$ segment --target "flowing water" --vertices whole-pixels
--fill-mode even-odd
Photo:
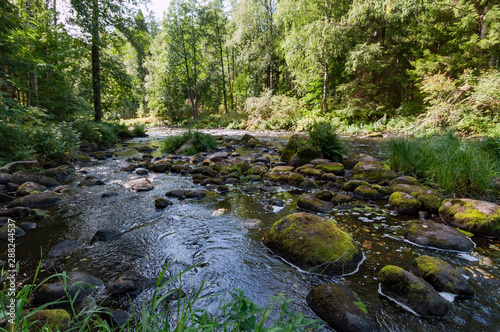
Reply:
[[[149,173],[149,178],[154,185],[153,191],[133,193],[122,186],[135,175],[121,171],[127,157],[142,156],[133,148],[142,145],[158,146],[158,140],[174,132],[164,129],[152,131],[149,138],[132,140],[117,147],[115,157],[77,170],[82,175],[91,174],[106,182],[104,186],[76,187],[76,183],[58,207],[50,209],[51,219],[39,222],[36,229],[17,239],[17,258],[21,263],[21,272],[29,275],[40,259],[40,248],[43,248],[44,263],[50,260],[45,255],[51,247],[65,240],[76,240],[86,244],[82,249],[64,258],[60,263],[66,271],[79,270],[98,276],[108,285],[126,270],[136,270],[146,277],[155,278],[169,264],[168,272],[170,276],[200,262],[200,265],[183,276],[182,287],[187,290],[205,283],[203,294],[229,293],[235,288],[242,289],[251,300],[262,306],[269,302],[269,296],[280,293],[294,299],[294,308],[316,318],[305,302],[305,298],[312,287],[326,283],[345,283],[363,299],[370,315],[384,331],[500,331],[500,281],[498,240],[474,238],[477,248],[469,255],[420,247],[402,240],[404,219],[389,216],[384,207],[387,201],[378,201],[379,207],[367,206],[363,203],[331,212],[327,216],[337,220],[340,226],[350,232],[363,250],[366,258],[357,273],[342,277],[330,277],[307,273],[288,264],[267,250],[261,243],[262,236],[277,220],[296,211],[296,194],[288,187],[276,187],[274,192],[245,193],[242,186],[235,186],[226,194],[209,191],[206,197],[200,200],[174,201],[174,205],[162,210],[155,210],[154,199],[173,189],[202,189],[200,185],[193,184],[190,175]],[[447,315],[440,319],[419,318],[378,294],[377,272],[388,263],[408,269],[413,259],[424,254],[440,258],[454,265],[471,280],[476,295],[472,298],[453,302]],[[346,140],[352,153],[383,154],[381,140]],[[97,229],[112,228],[120,230],[123,235],[119,240],[89,244]],[[274,197],[283,199],[287,205],[280,211],[265,211],[259,200]],[[265,133],[254,133],[259,139],[277,144],[286,144],[286,133]],[[222,297],[218,296],[202,302],[203,307],[215,311]],[[261,222],[259,228],[249,229],[244,226],[244,221],[258,218]],[[241,137],[242,131],[220,131],[213,134]],[[117,196],[101,198],[104,191],[117,191]],[[137,300],[150,297],[153,290],[147,290]],[[251,152],[239,149],[242,155]]]

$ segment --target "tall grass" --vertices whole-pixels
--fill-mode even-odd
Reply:
[[[500,158],[500,142],[492,140],[480,141],[462,141],[450,132],[445,135],[426,138],[422,137],[416,138],[399,138],[391,140],[388,145],[389,151],[388,164],[392,169],[434,182],[447,193],[467,197],[476,197],[482,194],[489,188],[492,177],[498,174]],[[496,155],[491,151],[497,151]]]
[[[180,135],[166,137],[160,144],[160,148],[162,152],[174,152],[179,149],[182,145],[191,140],[192,147],[184,151],[183,154],[187,155],[191,155],[195,154],[199,152],[203,152],[208,151],[217,147],[217,142],[215,138],[211,135],[202,133],[197,131],[188,131]]]
[[[55,332],[49,325],[45,325],[41,322],[30,319],[35,313],[49,308],[62,307],[68,310],[71,316],[71,326],[66,331],[92,332],[121,331],[153,332],[160,331],[264,331],[318,331],[322,326],[321,321],[306,317],[300,312],[294,312],[290,310],[291,299],[285,299],[282,295],[275,297],[271,297],[272,301],[263,309],[244,295],[243,291],[236,289],[231,293],[229,301],[221,300],[217,313],[211,313],[202,306],[199,302],[208,298],[221,296],[221,294],[202,295],[204,284],[187,293],[186,297],[181,299],[181,288],[171,289],[174,282],[182,285],[182,276],[196,267],[196,265],[178,273],[169,279],[165,278],[168,266],[162,271],[158,278],[152,299],[143,298],[140,307],[131,306],[132,315],[127,323],[120,327],[112,326],[104,317],[109,314],[108,309],[100,305],[89,306],[81,311],[76,310],[76,301],[79,291],[75,292],[70,283],[71,279],[64,272],[55,274],[40,281],[36,280],[41,269],[39,264],[31,284],[23,285],[16,293],[16,303],[15,332],[40,331]],[[46,282],[62,281],[66,291],[67,298],[52,302],[36,307],[31,307],[30,300],[41,285]],[[9,319],[6,305],[6,301],[1,300],[0,305],[0,331],[11,331],[11,327],[1,323],[5,319]],[[4,281],[0,294],[2,299],[6,299],[7,287]],[[172,294],[180,300],[171,301]]]

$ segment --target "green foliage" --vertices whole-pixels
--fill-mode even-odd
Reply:
[[[125,125],[115,123],[105,122],[84,121],[75,123],[76,130],[80,133],[81,137],[80,137],[83,142],[87,142],[95,144],[99,146],[109,146],[114,143],[118,143],[121,138],[126,138],[131,137],[131,133],[130,133]]]
[[[342,161],[342,152],[345,148],[343,143],[339,138],[335,127],[333,127],[331,123],[327,122],[318,122],[314,124],[309,132],[309,136],[312,144],[316,147],[322,152],[324,157],[333,161],[338,162]]]
[[[160,148],[162,152],[173,152],[177,150],[184,144],[190,140],[192,147],[182,152],[184,153],[182,154],[191,155],[201,152],[204,152],[216,148],[217,144],[216,139],[212,135],[206,134],[196,131],[185,131],[182,135],[170,136],[164,139],[161,143]]]
[[[476,197],[489,188],[491,178],[498,170],[500,159],[490,152],[498,148],[498,143],[493,141],[480,142],[476,141],[461,141],[450,132],[445,136],[434,136],[427,138],[422,137],[413,139],[405,138],[399,138],[390,141],[388,162],[392,169],[424,178],[437,183],[439,187],[448,193],[466,197]]]
[[[137,137],[145,137],[147,136],[146,131],[146,126],[147,125],[138,123],[139,124],[135,124],[132,130],[132,136]]]

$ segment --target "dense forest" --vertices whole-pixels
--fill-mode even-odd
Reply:
[[[305,130],[319,120],[327,120],[344,132],[397,131],[407,133],[452,129],[467,134],[484,133],[494,135],[500,131],[498,112],[500,105],[500,5],[492,0],[240,0],[229,3],[222,1],[173,0],[159,23],[151,13],[142,13],[136,0],[71,0],[67,3],[54,0],[0,0],[0,132],[20,147],[26,134],[37,138],[37,131],[52,132],[54,139],[75,130],[84,135],[91,122],[123,120],[138,117],[174,125],[206,127],[224,126],[232,128]]]

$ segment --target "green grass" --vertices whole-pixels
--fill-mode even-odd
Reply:
[[[405,173],[437,183],[446,193],[466,197],[476,197],[482,194],[489,188],[492,177],[498,174],[500,150],[498,140],[486,140],[480,141],[476,140],[466,141],[460,140],[450,132],[445,135],[439,136],[412,138],[399,138],[391,140],[388,144],[389,150],[388,164],[393,170]]]
[[[71,315],[71,326],[67,331],[91,332],[96,331],[139,331],[143,332],[166,331],[295,331],[315,331],[321,328],[321,321],[307,318],[300,312],[291,312],[290,307],[292,300],[281,296],[271,297],[271,301],[265,308],[261,308],[246,297],[243,291],[236,289],[231,293],[228,301],[221,299],[217,313],[211,313],[204,309],[202,304],[207,298],[220,297],[224,294],[203,295],[203,284],[187,293],[185,297],[179,301],[170,301],[166,300],[175,292],[180,292],[181,287],[171,290],[173,282],[182,284],[182,276],[196,267],[196,265],[181,272],[166,280],[165,276],[169,267],[165,268],[158,278],[152,299],[143,299],[140,307],[131,306],[132,315],[128,322],[122,327],[114,327],[102,318],[107,309],[100,305],[85,308],[81,313],[75,309],[76,305],[74,300],[78,295],[70,296],[66,299],[49,303],[36,307],[30,306],[30,300],[39,287],[46,282],[62,281],[64,285],[68,285],[69,279],[65,272],[55,274],[43,280],[35,282],[41,269],[39,264],[32,282],[19,288],[16,294],[16,302],[15,331],[21,332],[36,331],[53,331],[50,326],[39,326],[40,322],[29,320],[35,313],[48,308],[64,307]],[[0,302],[0,321],[4,318],[8,319],[5,300]],[[2,299],[7,298],[8,287],[3,280],[3,288],[0,292]],[[0,331],[10,331],[10,326],[0,325]]]
[[[164,139],[161,143],[160,148],[162,152],[174,152],[177,150],[185,143],[190,139],[193,147],[187,150],[182,153],[188,155],[192,155],[197,153],[202,152],[208,151],[217,147],[217,141],[213,136],[196,131],[186,131],[182,135],[170,136]]]
[[[329,122],[325,121],[321,121],[314,124],[309,132],[309,136],[313,146],[317,147],[322,153],[324,157],[331,160],[335,162],[342,162],[342,152],[345,148],[344,144],[339,138],[336,132],[336,128]]]

